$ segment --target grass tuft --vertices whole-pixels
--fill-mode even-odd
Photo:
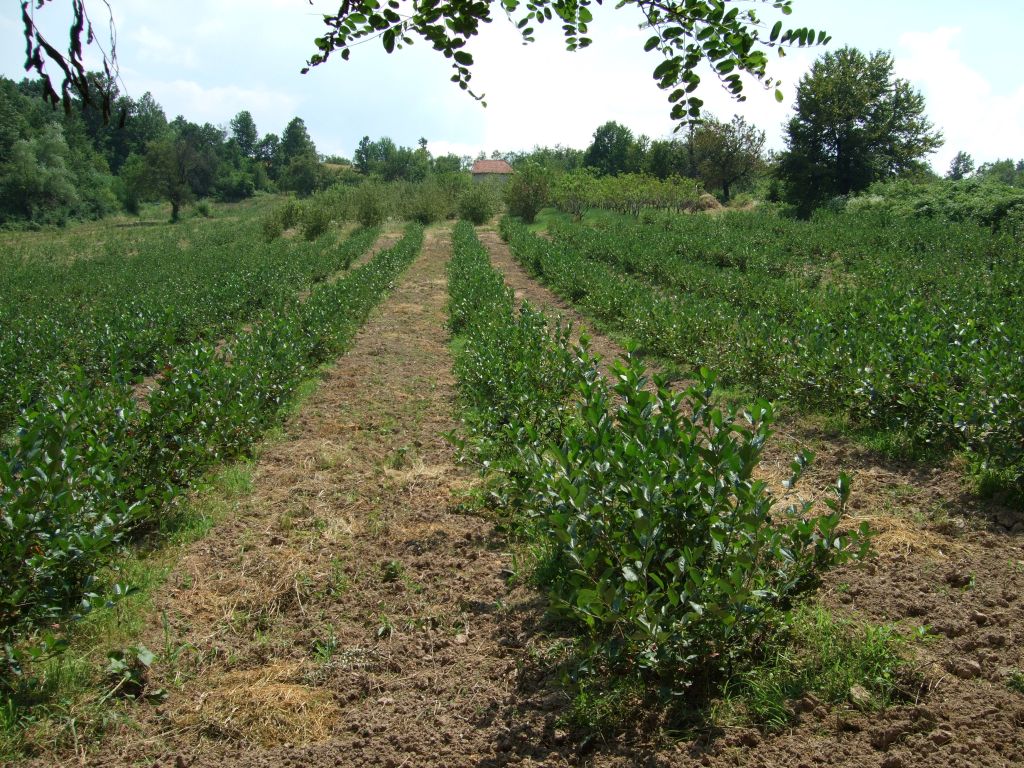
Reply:
[[[789,626],[765,645],[765,656],[761,662],[735,676],[725,688],[721,711],[725,714],[745,711],[746,718],[770,729],[782,728],[793,720],[794,712],[790,703],[812,693],[827,704],[838,705],[851,701],[851,691],[859,686],[869,695],[857,701],[857,707],[877,712],[905,697],[902,685],[906,677],[906,665],[903,655],[905,641],[891,626],[874,626],[837,618],[820,606],[801,608],[795,611]]]

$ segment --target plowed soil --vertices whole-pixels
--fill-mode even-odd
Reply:
[[[133,704],[136,724],[113,733],[74,762],[106,766],[533,766],[1009,766],[1024,763],[1024,697],[1007,686],[1010,670],[1024,667],[1024,546],[991,519],[1010,514],[971,499],[950,467],[934,471],[888,465],[859,448],[794,422],[782,427],[765,462],[766,479],[779,482],[796,447],[811,443],[820,459],[801,485],[804,496],[819,497],[842,468],[854,473],[854,513],[881,529],[874,561],[829,575],[821,600],[842,616],[932,628],[931,639],[910,645],[922,682],[915,699],[876,716],[810,702],[789,731],[767,735],[749,727],[708,730],[673,741],[655,728],[624,734],[580,735],[562,725],[568,702],[557,676],[558,629],[545,622],[542,600],[533,589],[507,580],[514,562],[490,520],[464,513],[460,502],[476,480],[459,466],[443,433],[456,428],[457,403],[445,325],[447,230],[429,230],[423,252],[286,430],[285,437],[265,450],[256,467],[252,490],[236,514],[188,549],[162,592],[144,642],[152,648],[183,648],[176,662],[163,653],[148,682],[169,692],[162,704]],[[521,271],[492,229],[479,234],[518,297],[586,326],[586,320]],[[610,360],[622,352],[614,340],[592,331],[592,348]],[[39,764],[73,764],[66,755]]]

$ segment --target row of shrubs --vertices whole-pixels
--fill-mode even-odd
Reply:
[[[296,227],[307,240],[314,240],[326,231],[332,221],[354,221],[365,227],[376,227],[390,218],[417,222],[426,225],[450,219],[460,219],[478,225],[486,223],[500,210],[507,190],[493,183],[474,183],[461,176],[450,176],[417,183],[403,182],[384,183],[369,181],[357,186],[336,186],[302,201],[290,200],[265,217],[262,224],[264,237],[269,241]]]
[[[0,449],[0,506],[4,511],[0,542],[0,696],[33,683],[26,675],[32,662],[62,649],[66,624],[105,596],[96,575],[139,530],[158,529],[174,501],[208,468],[247,452],[278,416],[301,382],[320,364],[342,352],[368,315],[420,250],[423,229],[411,223],[403,240],[338,281],[321,283],[306,300],[259,314],[252,326],[223,341],[201,340],[183,346],[166,359],[156,388],[143,403],[134,390],[132,375],[100,383],[75,370],[25,407],[17,418],[15,442]],[[356,237],[367,248],[373,240],[357,232]]]
[[[947,220],[955,222],[974,222],[1017,237],[1024,237],[1024,190],[996,181],[972,178],[960,180],[945,180],[924,184],[903,180],[875,183],[862,195],[834,200],[828,208],[853,212],[867,210],[887,212],[897,216]]]
[[[525,304],[520,309],[467,223],[455,227],[449,272],[451,329],[457,336],[455,367],[464,413],[460,452],[491,478],[493,495],[511,530],[529,544],[536,557],[535,581],[547,594],[551,610],[575,626],[578,671],[593,677],[622,676],[677,695],[704,694],[756,660],[763,644],[789,622],[795,597],[817,583],[824,571],[867,553],[869,530],[839,530],[849,492],[849,478],[841,476],[822,515],[806,503],[781,509],[754,474],[771,431],[774,411],[765,400],[738,411],[717,406],[713,375],[701,370],[698,382],[681,393],[670,391],[662,378],[649,381],[642,362],[634,355],[614,364],[612,382],[603,377],[585,342],[572,349],[567,328],[549,326],[543,315]],[[810,459],[801,455],[792,463],[794,484]]]

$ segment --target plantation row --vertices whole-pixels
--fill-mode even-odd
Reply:
[[[0,430],[9,425],[20,403],[30,403],[46,383],[64,378],[73,367],[101,380],[150,374],[176,346],[198,339],[218,339],[239,326],[262,309],[278,313],[294,301],[298,290],[346,267],[376,240],[376,229],[362,231],[336,248],[333,233],[312,242],[288,241],[263,242],[249,221],[234,222],[203,222],[183,232],[178,228],[159,228],[134,240],[124,235],[107,242],[104,255],[61,264],[35,252],[4,260],[0,272],[0,382]]]
[[[567,329],[549,327],[542,315],[525,304],[518,312],[512,295],[467,224],[458,224],[453,235],[454,253],[449,269],[451,330],[457,336],[455,370],[464,411],[460,453],[488,473],[510,529],[530,545],[537,558],[537,583],[548,591],[551,608],[578,627],[580,671],[598,675],[611,671],[662,686],[675,693],[719,684],[754,659],[757,646],[782,627],[792,598],[815,583],[822,571],[866,552],[868,532],[837,534],[849,488],[843,476],[825,514],[814,516],[809,505],[779,511],[762,483],[751,479],[771,430],[772,407],[763,400],[743,413],[725,412],[715,405],[713,381],[707,373],[684,393],[672,393],[656,378],[657,392],[647,391],[644,367],[635,356],[615,365],[616,383],[610,386],[585,348],[570,349]],[[506,223],[512,241],[533,236]],[[806,463],[803,457],[794,463],[795,477]]]
[[[990,490],[1024,491],[1024,282],[1020,252],[1011,239],[974,225],[845,216],[841,227],[827,218],[806,224],[747,214],[716,217],[666,216],[617,222],[599,230],[575,224],[555,225],[551,242],[507,219],[501,229],[517,259],[560,294],[602,321],[634,338],[645,350],[692,368],[711,367],[728,386],[744,386],[758,396],[792,402],[804,409],[846,414],[853,425],[879,431],[891,448],[927,453],[966,449],[976,476]]]
[[[158,527],[171,510],[169,503],[209,467],[246,451],[277,418],[281,407],[314,367],[337,356],[421,247],[422,228],[410,224],[402,241],[337,282],[322,283],[304,302],[295,301],[257,313],[251,331],[238,332],[222,343],[206,339],[184,345],[168,358],[155,391],[140,406],[126,380],[98,387],[81,371],[48,386],[35,403],[18,415],[16,443],[0,452],[0,504],[4,523],[0,528],[0,640],[7,646],[7,669],[0,682],[9,684],[22,659],[57,641],[46,636],[34,643],[21,642],[40,627],[87,608],[96,597],[95,573],[117,552],[134,530]],[[354,240],[364,249],[370,244],[365,233]]]

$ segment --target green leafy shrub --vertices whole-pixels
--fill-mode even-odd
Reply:
[[[97,387],[77,371],[64,383],[55,382],[47,394],[21,413],[17,425],[17,441],[10,449],[0,452],[0,506],[4,511],[0,539],[0,639],[8,644],[19,634],[43,622],[56,620],[73,607],[88,593],[95,570],[109,559],[122,538],[125,526],[149,512],[147,485],[139,483],[137,423],[140,415],[126,387]]]
[[[233,170],[217,179],[215,186],[215,194],[218,199],[225,202],[236,202],[250,198],[255,194],[257,187],[253,173],[242,170]]]
[[[721,678],[738,661],[751,658],[764,634],[778,625],[795,598],[815,584],[823,572],[867,551],[867,526],[858,533],[838,533],[849,490],[847,477],[841,476],[827,512],[814,517],[808,504],[778,512],[763,483],[752,479],[773,421],[771,406],[762,400],[746,412],[726,412],[713,405],[713,382],[705,371],[701,382],[678,394],[667,391],[664,381],[655,377],[656,393],[648,390],[643,364],[632,355],[614,366],[616,406],[603,378],[593,371],[580,386],[579,422],[558,443],[529,458],[528,496],[519,502],[544,542],[553,606],[585,628],[589,641],[585,652],[606,664],[651,674],[682,690],[696,680]],[[794,482],[807,460],[802,457],[794,462]]]
[[[1016,207],[1009,211],[1001,224],[1001,229],[1009,236],[1015,238],[1019,241],[1024,240],[1024,205]]]
[[[282,235],[284,230],[279,212],[273,211],[266,215],[261,219],[260,226],[262,236],[264,241],[269,243],[277,239]]]
[[[536,163],[529,162],[520,166],[504,186],[504,199],[510,215],[518,217],[528,224],[533,222],[538,212],[547,204],[549,197],[549,180],[547,171]]]
[[[289,200],[278,210],[278,215],[280,219],[280,224],[283,230],[291,229],[295,227],[299,224],[302,213],[302,207],[296,200]]]
[[[465,190],[459,198],[458,207],[459,218],[477,225],[483,225],[495,214],[497,207],[497,201],[493,192],[487,185],[478,183],[471,186]]]
[[[357,188],[353,194],[356,221],[364,227],[375,227],[383,223],[388,218],[387,198],[385,192],[379,185],[372,183],[364,183]]]
[[[430,181],[415,185],[407,202],[407,217],[412,220],[424,225],[429,225],[446,219],[448,211],[448,203],[446,195],[443,189]]]
[[[1003,228],[1008,219],[1012,222],[1024,209],[1024,190],[993,180],[972,178],[955,181],[947,180],[918,183],[907,180],[875,183],[864,194],[850,199],[851,210],[872,209],[903,217],[933,218],[959,222],[975,222],[997,230]]]
[[[289,200],[283,205],[267,214],[261,220],[261,231],[266,242],[271,242],[282,235],[286,231],[299,225],[305,214],[304,207],[294,200]]]
[[[466,221],[456,227],[449,273],[451,327],[457,335],[455,370],[465,411],[459,444],[463,455],[497,478],[494,493],[511,525],[544,553],[536,578],[548,592],[552,608],[579,625],[581,669],[595,672],[613,670],[681,692],[696,681],[717,682],[758,655],[760,642],[782,626],[796,598],[830,568],[865,553],[869,531],[838,532],[849,490],[848,478],[841,476],[825,514],[813,515],[810,504],[778,511],[764,484],[752,478],[771,428],[772,410],[764,401],[744,412],[723,411],[713,405],[713,382],[705,370],[700,383],[682,393],[670,393],[658,378],[655,392],[648,391],[643,366],[635,356],[614,368],[617,383],[612,391],[585,350],[571,350],[566,329],[549,329],[542,315],[525,306],[517,312],[514,299]],[[793,462],[794,483],[810,459],[802,455]]]
[[[331,211],[325,206],[311,202],[303,207],[301,222],[303,236],[308,241],[314,241],[328,231],[332,221]]]

